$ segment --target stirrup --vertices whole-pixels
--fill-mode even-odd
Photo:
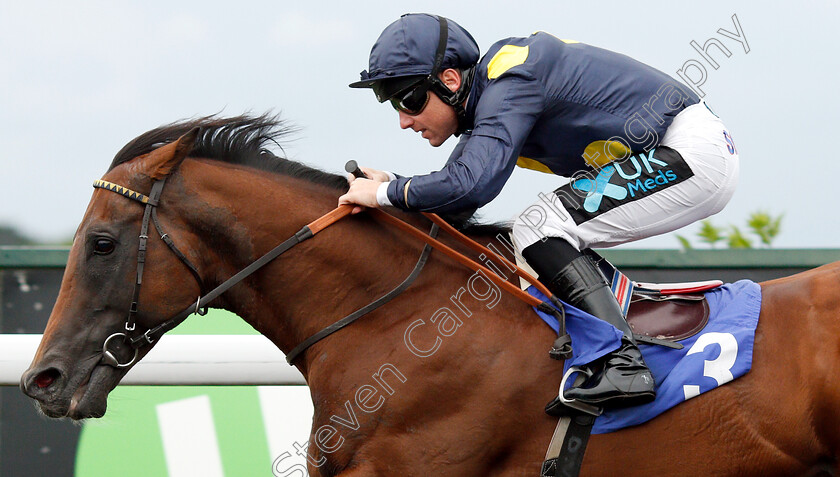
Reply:
[[[564,375],[561,381],[559,390],[558,399],[564,406],[598,417],[603,413],[603,408],[573,399],[568,399],[564,396],[564,392],[567,381],[572,374],[579,373],[587,376],[580,383],[593,376],[594,372],[587,368],[578,366],[572,366]]]

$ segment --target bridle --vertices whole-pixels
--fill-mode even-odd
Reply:
[[[149,196],[147,196],[116,184],[102,180],[95,180],[92,187],[108,190],[114,192],[141,203],[145,205],[139,238],[136,274],[132,298],[123,332],[115,332],[104,341],[102,363],[118,368],[130,367],[137,359],[140,347],[146,344],[152,344],[165,332],[157,329],[163,327],[168,330],[176,326],[186,318],[179,315],[138,336],[130,336],[136,329],[136,319],[139,309],[139,299],[146,259],[149,226],[151,222],[164,242],[187,267],[195,279],[200,289],[199,298],[189,314],[196,313],[202,315],[206,314],[207,310],[206,305],[201,307],[201,297],[205,295],[206,287],[194,264],[180,251],[166,232],[162,228],[157,216],[157,209],[166,178],[154,181]],[[109,348],[109,344],[114,340],[122,337],[123,342],[128,342],[134,351],[133,357],[126,363],[120,363],[114,352]]]
[[[341,219],[349,215],[353,207],[348,205],[342,205],[305,226],[292,236],[210,291],[205,294],[205,285],[196,268],[163,230],[157,216],[157,209],[166,178],[155,180],[148,196],[111,182],[100,180],[94,181],[93,187],[117,193],[145,205],[139,240],[136,277],[132,299],[123,331],[113,333],[103,342],[101,363],[117,368],[128,368],[136,362],[141,348],[154,343],[167,332],[177,326],[192,314],[206,314],[208,304],[232,287],[282,254]],[[431,252],[432,248],[436,248],[475,271],[479,271],[506,291],[528,304],[555,316],[560,324],[560,334],[552,349],[553,356],[559,359],[571,356],[571,342],[565,331],[563,305],[548,289],[522,269],[499,255],[468,238],[435,214],[423,214],[433,222],[432,230],[427,234],[379,209],[370,209],[369,213],[427,243],[415,267],[405,280],[385,295],[307,338],[287,354],[286,359],[290,364],[311,345],[348,325],[386,303],[404,291],[419,275]],[[146,258],[149,225],[151,221],[161,238],[191,272],[200,288],[200,294],[196,302],[177,314],[140,334],[136,333],[136,319],[139,309],[139,298]],[[470,259],[435,239],[439,228],[443,229],[474,250],[500,260],[518,275],[531,283],[550,299],[551,303],[537,299],[501,278],[488,268]],[[120,363],[113,345],[119,337],[133,349],[133,356],[126,362]]]

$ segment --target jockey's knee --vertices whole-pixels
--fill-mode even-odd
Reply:
[[[516,250],[520,252],[529,246],[545,240],[549,237],[563,238],[573,244],[577,242],[572,233],[564,227],[567,221],[559,219],[550,207],[546,207],[541,203],[536,203],[526,209],[515,217],[512,228],[512,237]],[[574,223],[569,219],[570,224]]]

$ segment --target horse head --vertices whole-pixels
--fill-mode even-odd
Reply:
[[[95,191],[74,238],[59,295],[32,364],[20,379],[23,392],[36,400],[47,416],[78,419],[103,416],[109,393],[165,332],[199,309],[199,297],[209,298],[217,287],[316,218],[335,208],[338,196],[348,189],[346,179],[274,155],[265,149],[290,131],[278,118],[264,117],[204,118],[167,125],[142,134],[118,152],[107,173],[94,183]],[[286,352],[328,323],[333,315],[355,310],[369,302],[369,292],[400,278],[400,269],[377,270],[375,257],[384,251],[402,255],[419,247],[369,233],[374,227],[371,219],[355,217],[321,235],[317,245],[302,244],[288,260],[275,260],[226,291],[217,293],[212,306],[236,313]],[[368,234],[351,256],[341,244],[364,233]],[[322,299],[324,291],[343,298],[339,303]],[[306,376],[308,359],[295,362]]]
[[[161,197],[162,186],[189,154],[196,141],[198,129],[191,129],[173,141],[112,167],[101,180],[96,181],[93,197],[75,234],[60,292],[33,362],[21,378],[21,389],[36,401],[46,416],[77,419],[102,416],[105,412],[108,394],[135,363],[155,345],[150,339],[142,346],[132,346],[130,341],[171,318],[171,310],[188,306],[204,290],[195,262],[200,264],[201,248],[177,214],[158,215],[154,207],[175,208],[164,193]],[[184,256],[180,257],[155,235],[165,235],[184,250]]]

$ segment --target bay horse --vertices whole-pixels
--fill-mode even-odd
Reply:
[[[307,381],[315,409],[307,456],[310,476],[537,476],[556,421],[542,410],[556,394],[563,366],[546,355],[555,335],[525,304],[499,292],[453,260],[434,252],[415,284],[388,304],[310,347],[294,362]],[[763,299],[751,371],[740,379],[688,401],[645,424],[590,438],[581,473],[590,476],[712,475],[716,476],[835,474],[840,446],[840,388],[831,377],[840,372],[840,294],[836,293],[840,265],[833,264],[797,275],[761,284]],[[205,118],[171,124],[145,133],[123,147],[102,179],[148,195],[153,179],[168,178],[159,200],[159,224],[195,268],[195,276],[162,240],[150,233],[135,325],[142,331],[156,326],[195,301],[203,288],[216,286],[310,222],[333,209],[347,186],[345,177],[322,172],[266,152],[266,146],[285,137],[283,122],[267,117]],[[32,364],[21,378],[21,386],[47,416],[81,419],[103,416],[108,395],[130,368],[110,366],[103,359],[103,342],[123,329],[135,279],[143,206],[100,187],[95,192],[74,238],[60,292]],[[287,353],[307,337],[390,290],[412,270],[423,244],[363,213],[342,220],[277,259],[223,294],[213,305],[237,314]],[[482,244],[493,243],[501,227],[475,227],[471,236]],[[414,214],[396,214],[419,228],[428,228],[427,219]],[[140,348],[140,359],[152,347]]]

